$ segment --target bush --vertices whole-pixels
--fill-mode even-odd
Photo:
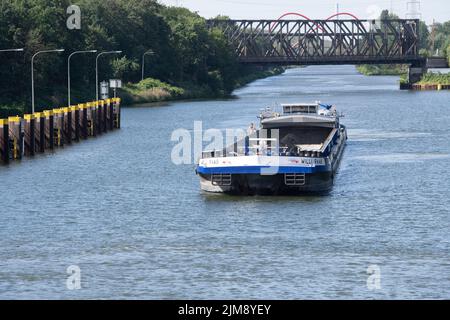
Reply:
[[[370,76],[377,75],[402,75],[406,73],[407,73],[407,66],[405,65],[395,65],[389,64],[391,65],[361,65],[357,66],[357,69],[359,73]]]
[[[448,51],[446,53],[449,67],[450,67],[450,45],[448,46],[446,51]]]
[[[426,49],[420,49],[419,51],[419,55],[423,57],[428,58],[429,56],[430,55],[428,50]]]
[[[0,118],[6,118],[10,116],[21,116],[24,114],[25,106],[23,105],[0,105]]]
[[[143,80],[136,84],[129,83],[124,86],[121,91],[123,98],[124,104],[138,103],[145,102],[154,102],[167,100],[172,99],[177,99],[185,97],[185,90],[182,88],[170,85],[157,79],[148,78]]]
[[[429,84],[434,85],[438,84],[445,85],[450,85],[450,74],[432,73],[428,73],[424,75],[419,83],[420,84]]]

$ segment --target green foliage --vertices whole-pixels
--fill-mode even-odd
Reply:
[[[429,84],[434,85],[438,84],[445,85],[450,85],[450,74],[432,73],[426,73],[418,84]]]
[[[64,54],[42,54],[35,59],[35,86],[37,110],[66,105],[67,55],[73,51],[95,49],[99,51],[122,50],[124,54],[103,56],[99,60],[99,81],[120,77],[124,83],[137,83],[141,78],[141,61],[143,53],[150,49],[154,51],[154,56],[146,56],[146,77],[160,79],[161,90],[175,96],[210,95],[221,95],[231,92],[241,78],[253,72],[252,68],[240,67],[232,49],[228,45],[224,35],[220,30],[208,30],[205,19],[185,8],[167,7],[154,0],[80,0],[75,3],[80,6],[82,14],[81,30],[68,30],[66,26],[67,15],[66,8],[74,1],[68,0],[23,0],[19,1],[2,1],[0,13],[0,48],[12,48],[25,47],[25,53],[1,53],[0,76],[0,105],[9,106],[28,113],[30,106],[30,65],[31,55],[40,50],[62,48],[66,50]],[[72,85],[72,103],[78,103],[95,98],[95,54],[83,54],[72,57],[71,79]],[[141,90],[139,86],[149,84],[144,82],[134,87],[130,85],[129,90]],[[173,88],[183,88],[183,93]],[[144,90],[155,90],[155,86]]]
[[[361,65],[357,66],[357,70],[362,74],[370,76],[379,75],[401,75],[407,73],[407,66],[405,65],[394,65],[389,64],[385,65]]]
[[[419,51],[419,55],[426,58],[430,56],[429,50],[425,49],[420,49]]]
[[[26,106],[18,104],[16,105],[0,105],[0,118],[6,118],[10,116],[16,116],[21,115],[24,113],[25,107]]]
[[[408,76],[405,72],[405,74],[401,74],[400,77],[400,84],[408,84],[409,82]]]
[[[181,88],[176,87],[161,81],[157,79],[149,78],[148,78],[136,84],[132,84],[130,83],[125,86],[125,89],[136,94],[144,92],[148,90],[155,89],[157,88],[165,90],[174,96],[180,96],[184,94],[184,90]]]
[[[448,47],[447,46],[446,54],[448,62],[449,67],[450,65],[450,43]]]
[[[425,22],[424,21],[420,21],[419,28],[419,37],[420,41],[419,44],[419,48],[420,50],[424,49],[425,50],[429,50],[429,40],[430,34],[427,26]]]
[[[433,52],[433,55],[438,49],[441,56],[445,56],[448,46],[450,46],[450,21],[448,21],[444,23],[436,23],[435,28],[434,26],[434,46],[431,46],[433,43],[433,38],[431,35],[430,38],[430,48]]]
[[[159,101],[168,100],[179,99],[185,96],[185,90],[181,88],[168,84],[157,79],[148,78],[136,84],[130,83],[126,84],[121,90],[121,95],[125,104],[137,103],[146,102],[155,102]]]
[[[136,84],[130,83],[126,84],[120,93],[123,100],[124,104],[154,102],[170,100],[209,98],[225,97],[229,93],[220,89],[223,81],[220,72],[215,71],[208,74],[209,80],[208,84],[196,84],[192,82],[184,82],[176,86],[163,82],[157,79],[149,78],[143,80]],[[245,67],[245,75],[234,80],[235,88],[246,84],[255,80],[283,73],[285,69],[282,67],[271,67],[267,68],[255,67]]]
[[[121,79],[125,78],[127,74],[132,73],[137,71],[141,68],[140,67],[138,63],[132,60],[130,60],[125,57],[121,57],[121,58],[113,60],[111,64],[113,71],[114,77],[120,79]]]

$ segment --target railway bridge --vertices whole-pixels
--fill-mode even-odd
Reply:
[[[313,20],[303,15],[294,13],[289,13],[276,20],[234,20],[220,19],[208,20],[207,24],[209,28],[219,28],[225,35],[229,43],[234,49],[241,63],[252,64],[312,65],[347,64],[409,64],[409,78],[411,84],[419,80],[426,68],[426,59],[419,55],[419,20],[410,19],[360,20],[351,14],[345,13],[336,14],[325,20]],[[300,20],[287,20],[281,19],[288,15],[296,15],[304,18]],[[339,15],[349,15],[352,19],[335,19]]]

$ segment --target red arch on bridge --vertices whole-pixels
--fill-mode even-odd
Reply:
[[[356,20],[361,20],[353,14],[352,13],[344,12],[340,12],[342,13],[337,13],[332,15],[325,20],[329,20],[335,17],[343,15],[349,16]]]
[[[309,21],[313,21],[312,19],[300,13],[293,12],[289,12],[284,14],[277,19],[277,21],[279,21],[285,17],[288,16],[292,15],[301,17]],[[269,28],[270,33],[272,31],[272,27],[274,23],[272,23]],[[316,24],[317,28],[323,29],[322,27]]]
[[[280,16],[277,20],[278,21],[284,18],[284,17],[292,15],[301,17],[309,21],[313,21],[312,19],[300,13],[294,12],[287,12]],[[351,13],[347,12],[341,12],[332,15],[327,18],[326,20],[329,20],[336,17],[344,15],[347,16],[349,16],[356,20],[360,20],[357,16]],[[320,26],[316,24],[317,28],[317,29],[321,29],[323,31],[325,30]],[[272,23],[269,28],[270,33],[271,32],[273,24],[274,23]]]

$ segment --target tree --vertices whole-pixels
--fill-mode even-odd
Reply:
[[[66,26],[67,15],[66,8],[74,1],[66,0],[22,0],[2,2],[0,14],[0,48],[26,48],[25,54],[2,54],[0,68],[0,106],[15,106],[24,112],[28,111],[30,98],[30,60],[33,53],[44,49],[63,48],[67,51],[63,54],[50,54],[40,55],[35,64],[36,104],[38,110],[64,105],[66,101],[67,89],[65,85],[66,81],[67,54],[77,50],[97,49],[98,51],[123,50],[123,57],[103,56],[100,61],[99,76],[100,81],[118,76],[125,82],[139,82],[141,73],[140,69],[142,54],[151,48],[155,52],[146,74],[150,76],[175,85],[187,82],[193,85],[209,87],[213,91],[231,91],[238,77],[252,71],[247,68],[239,68],[233,51],[228,45],[223,33],[219,30],[211,30],[207,28],[205,19],[185,8],[166,7],[155,0],[110,0],[106,1],[86,0],[77,1],[82,13],[82,21],[81,30],[68,30]],[[71,74],[72,86],[72,98],[75,103],[90,100],[95,96],[95,73],[93,69],[95,62],[95,55],[78,55],[73,58]]]
[[[429,49],[429,38],[430,34],[427,26],[425,22],[424,21],[420,21],[419,26],[419,38],[420,40],[419,45],[419,49]]]
[[[446,53],[449,67],[450,65],[450,44],[447,48]]]

